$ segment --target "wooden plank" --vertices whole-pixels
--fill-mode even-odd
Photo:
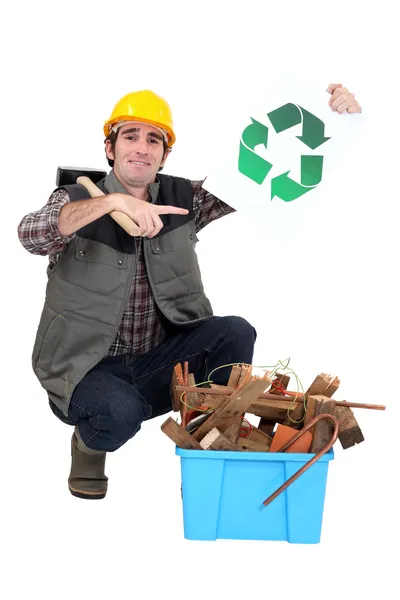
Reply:
[[[332,397],[339,387],[340,383],[340,381],[338,377],[334,377],[327,387],[323,393],[324,396],[328,397]]]
[[[339,379],[336,377],[333,378],[325,373],[320,373],[315,379],[310,386],[306,392],[307,395],[323,395],[327,397],[332,397],[335,392],[338,388],[340,383]]]
[[[281,395],[285,394],[279,389],[275,386],[273,384],[280,384],[280,388],[286,390],[290,381],[290,377],[287,375],[279,373],[276,373],[276,376],[271,387],[270,392],[271,393],[275,395]]]
[[[181,398],[182,392],[174,390],[176,385],[183,385],[184,380],[183,376],[183,372],[181,363],[177,363],[174,368],[171,379],[170,392],[172,404],[172,408],[174,412],[180,412],[181,408]]]
[[[364,437],[355,417],[352,410],[347,407],[335,406],[334,415],[339,421],[340,426],[338,438],[344,450],[364,441]]]
[[[200,426],[198,430],[193,434],[196,439],[200,440],[214,427],[224,430],[233,422],[234,418],[245,413],[250,405],[268,385],[268,380],[254,380],[235,390],[232,395],[225,398],[218,408],[217,407],[208,420]]]
[[[187,404],[194,407],[202,405],[203,400],[203,396],[201,394],[193,392],[187,392],[186,397],[187,395],[187,401],[186,399]],[[195,378],[193,373],[189,373],[188,376],[188,385],[190,386],[194,386],[196,385]]]
[[[287,412],[291,404],[291,400],[265,400],[260,398],[254,402],[247,408],[246,412],[260,417],[264,417],[275,422],[283,423],[287,415]],[[208,396],[204,401],[204,405],[214,409],[217,409],[223,402],[226,396]],[[296,409],[297,403],[291,406],[291,412]]]
[[[210,386],[211,389],[226,389],[227,387],[231,389],[231,393],[236,389],[241,386],[250,381],[251,377],[252,365],[245,365],[239,364],[237,365],[233,365],[231,371],[229,379],[227,385],[221,385],[212,383]]]
[[[269,448],[272,442],[272,437],[263,432],[261,429],[253,426],[252,425],[250,433],[246,436],[243,436],[243,439],[246,439],[256,443],[258,443]]]
[[[252,365],[247,365],[243,364],[242,366],[241,364],[241,371],[237,385],[239,387],[243,386],[249,382],[251,380],[252,376]]]
[[[286,400],[270,400],[258,399],[249,406],[246,412],[268,419],[277,423],[283,423],[287,416],[287,412],[290,408],[290,414],[297,406],[297,404],[292,404]]]
[[[218,411],[222,411],[230,404],[231,396],[222,396],[217,399],[210,399],[210,402],[204,402],[204,405],[208,406],[214,409],[209,415],[207,421],[202,424],[193,434],[193,435],[197,434],[196,439],[200,441],[209,431],[214,428],[215,424],[215,413]],[[221,431],[224,431],[233,423],[234,419],[232,419],[224,426],[220,425]],[[214,418],[211,422],[208,427],[203,428],[203,425],[210,422],[211,418]]]
[[[251,380],[252,366],[250,365],[237,364],[232,367],[231,374],[227,386],[236,388]],[[238,442],[240,435],[240,431],[243,421],[243,415],[238,415],[224,432],[223,430],[223,435],[234,443]],[[211,384],[211,388],[220,388],[225,386],[218,386],[214,384]]]
[[[343,406],[351,408],[359,408],[377,410],[386,410],[386,406],[366,403],[354,402],[335,400],[336,406]],[[297,396],[296,403],[303,403],[305,394],[300,393],[287,390],[285,393],[285,398],[281,398],[288,401],[289,405],[293,403],[293,399]],[[226,386],[220,386],[222,389],[213,391],[213,395],[229,396],[233,393],[234,389]],[[177,391],[186,392],[194,391],[199,393],[197,389],[192,389],[194,388],[177,385]],[[260,394],[259,399],[273,400],[277,397],[272,394],[267,392],[267,393]],[[203,390],[208,388],[202,388]]]
[[[246,412],[252,414],[272,420],[275,422],[282,422],[286,417],[287,411],[292,403],[291,411],[295,410],[297,403],[293,405],[292,400],[287,399],[280,401],[281,400],[264,399],[260,397],[247,408]],[[217,410],[221,405],[228,396],[216,395],[210,395],[205,396],[203,403],[204,405]]]
[[[202,448],[198,441],[171,417],[169,417],[161,426],[161,430],[179,447],[183,449],[197,449],[202,450]]]
[[[227,386],[212,383],[211,385],[210,383],[210,389],[215,390],[219,390],[223,389],[226,390],[227,388]],[[228,395],[230,395],[233,393],[234,389],[232,389],[230,394],[226,394]],[[220,394],[214,394],[217,396]],[[214,396],[213,394],[210,395]]]
[[[238,443],[240,447],[244,450],[248,451],[263,452],[268,452],[269,450],[269,446],[264,443],[259,442],[261,441],[255,441],[244,437],[240,437]]]
[[[202,396],[195,392],[186,392],[183,398],[183,400],[187,405],[182,404],[185,408],[184,412],[181,408],[181,423],[184,428],[186,428],[187,424],[195,417],[202,413],[196,411],[196,407],[202,404]],[[187,376],[189,386],[195,387],[195,379],[194,374],[190,373]]]
[[[220,450],[241,451],[241,447],[230,440],[216,428],[213,428],[200,442],[201,447],[205,450]]]
[[[317,400],[315,396],[308,396],[306,406],[307,406],[305,415],[304,424],[304,428],[316,415],[315,413],[317,404]]]
[[[224,431],[223,432],[224,436],[230,440],[234,443],[237,443],[239,439],[240,435],[240,429],[242,425],[243,420],[242,415],[239,415],[239,416],[235,418],[230,426]]]
[[[272,420],[264,417],[261,417],[258,428],[268,435],[271,435],[277,422],[273,419]],[[286,390],[288,386],[290,379],[288,375],[277,373],[273,383],[279,383],[281,388]],[[271,386],[270,393],[276,395],[283,395],[283,392],[272,384]]]
[[[312,429],[313,440],[310,449],[309,453],[317,453],[331,440],[334,427],[333,422],[327,419],[318,422]],[[316,399],[316,412],[315,416],[322,414],[330,414],[334,415],[335,405],[335,401],[325,396],[320,395],[315,397]]]
[[[364,437],[351,408],[336,406],[334,410],[334,414],[338,419],[340,424],[339,435],[339,440],[343,448],[346,449],[364,441]],[[336,376],[329,384],[327,388],[323,393],[324,396],[332,397],[332,396],[339,387],[340,381]]]
[[[233,365],[231,371],[227,386],[233,388],[234,388],[238,387],[240,375],[241,375],[242,369],[241,365]]]
[[[232,392],[228,395],[215,395],[211,393],[205,394],[202,400],[202,405],[209,408],[216,409],[224,403],[226,404],[230,397],[233,392],[235,391],[234,388],[230,388]],[[227,386],[216,384],[210,384],[209,390],[223,390],[227,389]]]
[[[251,380],[240,386],[230,397],[230,403],[224,411],[222,411],[220,415],[216,415],[216,423],[218,423],[220,418],[223,424],[225,419],[230,419],[245,414],[248,407],[254,399],[258,397],[259,393],[269,386],[269,380],[263,379],[257,379],[255,380]]]
[[[289,411],[287,412],[286,417],[282,424],[286,426],[290,427],[296,430],[303,428],[304,424],[305,410],[304,401],[301,403],[295,403],[291,406]]]
[[[327,374],[321,372],[314,380],[306,392],[307,401],[306,404],[307,405],[304,422],[304,427],[317,415],[316,410],[317,403],[315,398],[311,397],[322,395],[328,398],[332,397],[332,396],[339,387],[340,382],[337,376],[333,378]],[[313,428],[309,431],[313,434]]]

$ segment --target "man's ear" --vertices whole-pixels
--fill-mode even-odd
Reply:
[[[105,142],[105,150],[107,158],[111,160],[115,160],[114,154],[112,150],[112,144],[110,140],[108,138]]]
[[[166,161],[169,155],[172,150],[171,148],[167,148],[164,154],[163,158],[161,162],[160,167],[164,167]]]

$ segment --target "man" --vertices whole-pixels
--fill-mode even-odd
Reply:
[[[170,383],[173,367],[186,360],[197,381],[206,381],[208,373],[219,366],[252,362],[256,331],[245,319],[236,316],[216,317],[205,294],[195,251],[198,232],[207,224],[235,210],[201,188],[203,183],[160,174],[175,141],[171,112],[167,102],[152,92],[146,90],[128,94],[117,103],[110,118],[104,125],[106,155],[112,170],[98,185],[102,194],[92,199],[82,185],[63,186],[54,191],[43,208],[24,217],[18,228],[19,240],[30,253],[49,256],[46,297],[32,353],[32,364],[35,374],[48,394],[51,410],[64,422],[73,425],[71,470],[68,480],[70,493],[80,498],[99,499],[106,496],[108,479],[104,473],[106,453],[116,451],[139,431],[143,421],[171,411]],[[339,84],[331,84],[329,105],[337,112],[362,112],[352,93]],[[110,217],[114,210],[129,216],[139,226],[139,236],[131,237]],[[230,368],[216,370],[215,383],[226,384]]]

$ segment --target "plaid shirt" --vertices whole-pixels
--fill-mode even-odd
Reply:
[[[135,239],[138,256],[137,269],[133,281],[130,295],[122,317],[118,331],[108,351],[107,356],[114,356],[127,353],[138,354],[144,354],[162,342],[166,335],[162,318],[151,291],[147,275],[143,252],[143,238],[139,237]],[[58,228],[59,215],[62,207],[70,201],[68,193],[64,190],[57,190],[52,194],[44,207],[25,216],[19,224],[18,233],[20,241],[26,250],[33,254],[49,255],[49,262],[52,266],[57,263],[65,246],[74,238],[76,234],[66,237],[61,235]],[[196,232],[198,232],[208,224],[217,219],[234,211],[234,209],[202,188],[203,181],[191,181],[194,193],[193,204]]]

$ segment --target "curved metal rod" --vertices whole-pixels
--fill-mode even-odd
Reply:
[[[339,421],[332,414],[321,414],[310,421],[307,426],[297,433],[292,439],[287,442],[280,448],[279,452],[284,452],[307,431],[319,421],[323,419],[330,419],[334,425],[334,429],[331,440],[309,461],[302,467],[262,503],[265,507],[269,504],[286,489],[301,475],[307,470],[324,454],[332,447],[337,439],[339,431]]]

